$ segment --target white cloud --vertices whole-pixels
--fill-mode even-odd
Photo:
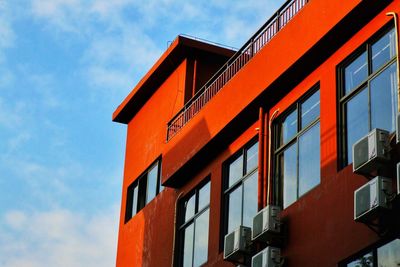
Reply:
[[[39,212],[40,211],[29,212],[18,210],[11,210],[4,214],[3,222],[4,229],[0,228],[0,255],[8,255],[0,258],[0,265],[7,267],[34,267],[39,266],[44,267],[51,266],[64,267],[111,266],[115,265],[115,255],[117,240],[117,233],[119,213],[116,205],[101,213],[90,215],[74,212],[64,209],[57,209]]]

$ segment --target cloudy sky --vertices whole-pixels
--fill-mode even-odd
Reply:
[[[178,34],[183,33],[239,48],[278,8],[285,0],[252,0],[242,1],[220,0],[36,0],[0,0],[0,266],[11,267],[39,267],[54,266],[61,267],[114,266],[115,262],[126,126],[111,122],[111,114],[118,105]]]

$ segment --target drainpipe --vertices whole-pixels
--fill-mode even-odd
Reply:
[[[176,228],[177,217],[178,203],[180,199],[183,194],[183,192],[181,192],[178,196],[175,203],[174,221],[173,241],[172,250],[172,254],[171,267],[172,267],[176,266],[174,265],[176,256],[175,257],[176,237]]]
[[[271,173],[272,155],[272,143],[271,145],[272,139],[272,125],[273,121],[279,112],[279,109],[278,109],[274,111],[269,121],[268,128],[269,128],[268,137],[268,163],[268,171],[267,175],[268,175],[267,195],[267,205],[270,205],[272,201],[272,177]]]
[[[264,111],[262,107],[260,107],[259,110],[259,120],[258,137],[259,141],[258,150],[259,150],[258,157],[258,167],[259,165],[258,172],[258,210],[261,210],[263,207],[264,201],[263,203],[264,197],[264,176],[265,178],[264,171],[264,160],[265,148],[264,143],[265,145],[264,137],[265,139],[264,115],[265,117]]]
[[[398,18],[397,13],[393,12],[389,12],[385,14],[388,16],[392,16],[394,21],[395,31],[395,47],[397,55],[397,61],[396,59],[397,67],[397,100],[398,112],[400,112],[400,70],[399,47],[399,43],[398,24]]]

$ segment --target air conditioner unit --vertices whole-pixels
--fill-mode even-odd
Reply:
[[[392,193],[392,180],[389,178],[378,176],[373,179],[358,189],[354,193],[354,220],[361,222],[367,222],[375,219],[381,212],[390,208],[390,204],[388,198]]]
[[[224,260],[240,263],[238,262],[244,262],[245,255],[251,254],[251,227],[240,226],[240,227],[225,236],[224,245]]]
[[[353,145],[353,172],[360,174],[369,175],[381,169],[384,169],[385,165],[390,161],[390,157],[388,152],[389,144],[389,132],[384,130],[378,129],[373,129],[369,134],[362,138]]]
[[[282,263],[281,252],[280,248],[272,247],[268,246],[263,250],[252,257],[252,267],[278,267],[282,266]]]
[[[261,241],[269,243],[276,243],[273,241],[277,241],[277,238],[279,238],[281,230],[281,224],[279,216],[281,209],[279,206],[268,205],[256,214],[257,215],[253,218],[252,239],[253,241],[258,240],[256,241]]]

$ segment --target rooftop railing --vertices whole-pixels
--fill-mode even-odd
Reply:
[[[297,14],[299,10],[303,8],[310,0],[292,0],[286,2],[240,49],[215,73],[212,77],[183,107],[168,123],[167,128],[167,142],[174,136],[211,100],[234,75],[241,70],[246,63],[256,54]]]

